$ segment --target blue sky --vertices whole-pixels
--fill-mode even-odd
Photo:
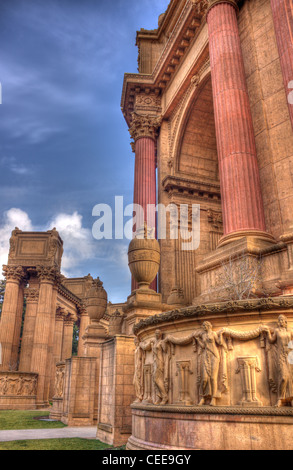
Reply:
[[[170,0],[53,0],[0,0],[0,78],[3,102],[0,108],[0,264],[7,262],[9,232],[16,226],[24,230],[47,230],[56,226],[64,240],[65,246],[63,273],[72,277],[87,275],[100,276],[112,302],[125,301],[130,289],[130,276],[127,265],[127,253],[128,241],[97,241],[92,238],[91,229],[93,224],[92,209],[98,203],[114,204],[115,195],[124,195],[125,205],[132,202],[134,162],[128,130],[120,109],[120,102],[124,72],[137,72],[136,29],[156,29],[159,14],[166,10]]]

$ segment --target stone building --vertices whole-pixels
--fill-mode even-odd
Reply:
[[[138,74],[125,74],[121,107],[132,137],[135,156],[134,202],[144,207],[144,218],[136,221],[139,236],[129,246],[129,266],[133,276],[132,292],[123,305],[106,304],[106,294],[98,279],[60,279],[62,243],[56,231],[40,234],[13,232],[8,265],[5,269],[7,284],[0,328],[3,360],[0,382],[0,407],[46,406],[53,396],[52,416],[72,425],[97,424],[97,438],[114,445],[126,444],[131,449],[291,449],[293,433],[293,373],[292,369],[293,313],[293,185],[292,172],[293,150],[293,106],[290,99],[293,77],[293,12],[291,0],[171,0],[166,12],[159,17],[158,29],[150,31],[141,29],[137,34]],[[184,230],[177,239],[171,236],[173,228],[172,210],[168,212],[167,237],[158,241],[153,236],[157,229],[153,205],[173,206],[180,216],[184,204],[189,206],[185,219],[180,217],[180,228],[191,229],[193,221],[192,204],[200,209],[200,244],[197,250],[183,250]],[[70,358],[69,345],[74,320],[80,324],[78,357]],[[18,356],[23,295],[25,290],[27,307],[18,368],[12,370]],[[24,383],[31,384],[30,393],[23,391]]]

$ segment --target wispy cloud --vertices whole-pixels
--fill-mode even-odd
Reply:
[[[26,166],[17,161],[18,160],[14,157],[2,157],[0,160],[0,168],[7,167],[12,173],[23,176],[32,174],[35,170],[30,166]]]
[[[34,226],[28,214],[22,210],[15,207],[4,213],[3,221],[0,227],[0,265],[6,264],[8,259],[9,247],[9,241],[12,230],[16,227],[24,231],[45,231],[50,230],[55,227],[58,231],[64,243],[64,252],[62,260],[62,273],[67,277],[79,277],[88,274],[87,266],[87,262],[96,262],[97,266],[103,266],[103,271],[107,265],[107,268],[117,273],[117,279],[112,278],[112,285],[109,285],[110,291],[118,301],[123,300],[123,295],[117,296],[117,290],[119,293],[119,285],[123,276],[127,283],[130,279],[128,267],[127,254],[127,250],[128,242],[104,241],[98,243],[93,239],[91,230],[83,226],[83,217],[77,211],[71,214],[61,213],[57,214],[48,223],[41,227]],[[102,274],[96,271],[100,276]]]

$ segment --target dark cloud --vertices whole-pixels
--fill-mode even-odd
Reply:
[[[3,90],[3,103],[0,107],[0,216],[5,219],[4,214],[12,208],[20,209],[27,214],[34,227],[44,227],[51,220],[56,220],[60,214],[78,214],[82,216],[82,230],[90,230],[93,222],[91,213],[94,205],[101,202],[113,204],[115,195],[124,195],[127,205],[132,201],[133,173],[134,160],[129,143],[127,128],[120,110],[120,101],[124,72],[136,72],[137,51],[135,47],[135,31],[141,27],[152,28],[157,27],[157,17],[169,5],[167,0],[49,0],[0,0],[0,79]],[[107,254],[108,262],[98,256],[82,260],[74,266],[78,275],[91,271],[93,275],[101,275],[110,294],[115,300],[124,300],[129,292],[129,274],[125,267],[127,243],[109,242],[102,251]],[[95,241],[92,246],[98,255],[101,251],[101,246]],[[114,259],[122,259],[120,266]]]

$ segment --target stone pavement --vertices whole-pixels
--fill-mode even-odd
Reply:
[[[54,429],[44,429],[22,430],[8,430],[0,431],[0,442],[12,441],[21,440],[32,440],[39,439],[37,440],[48,439],[76,438],[92,439],[96,438],[97,427],[66,427],[68,428]]]

